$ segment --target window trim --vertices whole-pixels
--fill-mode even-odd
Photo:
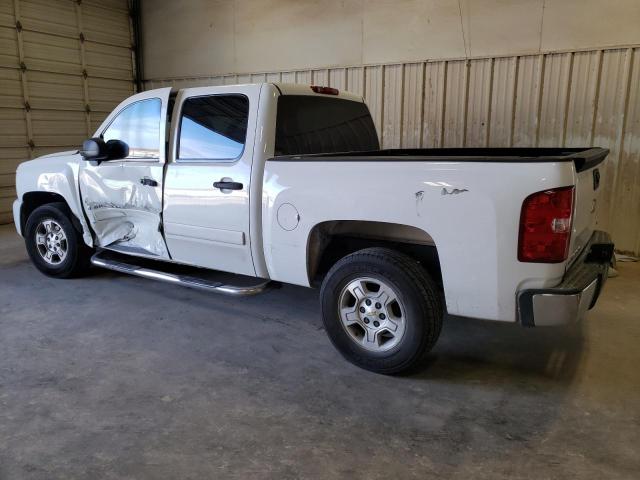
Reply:
[[[251,102],[248,96],[242,93],[214,93],[212,94],[196,95],[187,97],[182,100],[178,117],[178,124],[176,130],[177,137],[176,142],[175,157],[174,161],[177,163],[234,163],[238,161],[244,156],[246,148],[248,134],[249,132],[249,123],[251,112]],[[180,158],[180,147],[182,124],[184,104],[189,100],[207,97],[219,97],[221,96],[230,97],[232,96],[245,98],[248,104],[247,117],[247,126],[245,134],[245,138],[243,144],[242,149],[238,155],[233,158],[220,158],[216,159],[198,158]]]
[[[145,98],[129,103],[115,113],[113,117],[100,133],[99,137],[103,139],[105,132],[119,116],[124,111],[135,104],[151,100],[160,100],[160,115],[159,122],[158,155],[154,157],[129,157],[129,156],[119,160],[125,162],[152,162],[156,163],[160,162],[160,151],[163,142],[160,139],[162,127],[162,115],[163,99],[160,97],[152,97],[148,98]]]

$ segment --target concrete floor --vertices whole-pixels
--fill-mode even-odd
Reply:
[[[464,479],[537,478],[640,478],[640,264],[620,264],[620,277],[610,280],[598,305],[583,325],[568,329],[524,329],[519,326],[456,320],[448,321],[427,369],[411,377],[385,377],[360,370],[341,359],[322,331],[316,291],[288,286],[261,296],[238,300],[101,271],[80,280],[53,280],[42,275],[28,262],[22,242],[9,227],[0,227],[0,479],[105,478],[235,478],[239,479],[336,478],[382,479],[443,477]]]

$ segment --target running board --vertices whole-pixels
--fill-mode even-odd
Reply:
[[[137,276],[149,279],[157,280],[190,288],[226,295],[235,296],[249,296],[259,294],[274,287],[275,283],[267,280],[255,285],[245,286],[236,286],[193,276],[170,273],[141,266],[126,262],[120,259],[115,259],[106,251],[102,250],[94,254],[91,259],[91,264],[98,267],[107,269],[118,272]]]

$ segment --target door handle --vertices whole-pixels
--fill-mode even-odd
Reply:
[[[243,186],[243,184],[238,182],[230,181],[219,181],[213,183],[213,187],[222,190],[242,190]]]
[[[153,179],[146,177],[143,178],[139,180],[142,185],[155,187],[158,186],[158,182]]]

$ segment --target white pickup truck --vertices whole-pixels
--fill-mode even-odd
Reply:
[[[366,369],[391,374],[417,365],[437,341],[445,314],[536,326],[565,324],[580,319],[595,303],[605,281],[613,250],[609,235],[595,229],[601,165],[609,151],[599,148],[498,148],[382,150],[368,108],[361,97],[328,87],[266,84],[151,90],[132,96],[116,107],[80,151],[62,152],[22,163],[17,169],[17,199],[14,204],[15,224],[37,269],[53,277],[74,277],[92,265],[223,294],[244,295],[260,293],[278,281],[320,289],[323,321],[331,341],[347,359]],[[239,274],[231,284],[211,280],[211,269]]]

